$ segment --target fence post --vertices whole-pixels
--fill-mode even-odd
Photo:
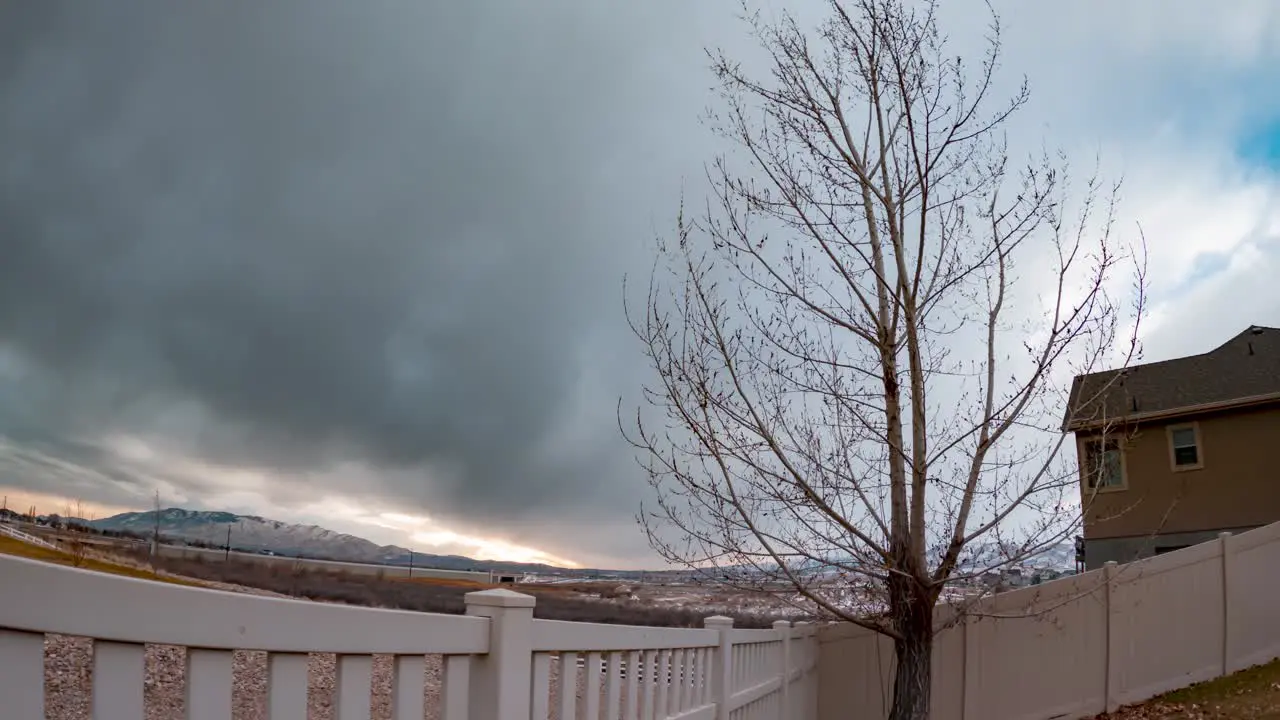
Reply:
[[[473,656],[469,694],[472,717],[478,720],[506,720],[510,718],[526,718],[530,716],[530,689],[532,681],[532,630],[534,597],[503,589],[468,592],[464,597],[466,614],[489,618],[489,649],[488,654]]]
[[[805,668],[798,691],[801,695],[801,710],[798,716],[807,720],[812,720],[818,716],[818,697],[819,689],[816,671],[817,655],[819,651],[819,645],[817,635],[817,627],[807,621],[800,621],[795,623],[794,627],[803,633],[804,641],[803,648]]]
[[[1106,613],[1105,632],[1106,630],[1105,647],[1106,656],[1105,665],[1106,674],[1105,685],[1105,711],[1111,713],[1119,709],[1119,646],[1114,598],[1115,592],[1114,581],[1118,568],[1116,561],[1108,561],[1103,566],[1104,588],[1104,602]]]
[[[714,616],[704,619],[705,628],[717,630],[719,634],[719,644],[713,665],[712,692],[713,699],[716,705],[715,720],[729,720],[729,702],[732,692],[732,644],[730,634],[733,627],[733,618],[721,616]]]
[[[781,641],[781,654],[779,671],[781,675],[781,700],[778,720],[792,720],[790,697],[791,675],[791,639],[792,631],[790,622],[785,620],[779,620],[774,622],[772,627],[778,634]]]
[[[1231,628],[1230,624],[1231,618],[1230,605],[1231,601],[1230,588],[1230,581],[1232,574],[1232,550],[1230,540],[1231,532],[1224,532],[1219,534],[1220,548],[1222,555],[1222,600],[1223,606],[1222,629],[1222,662],[1221,675],[1225,676],[1232,671]]]

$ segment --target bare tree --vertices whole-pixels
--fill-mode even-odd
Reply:
[[[770,21],[747,11],[746,22],[767,54],[768,70],[758,78],[722,53],[710,53],[723,102],[709,123],[735,150],[709,164],[710,201],[695,218],[680,211],[677,243],[662,242],[643,313],[627,310],[657,377],[625,433],[638,450],[658,497],[640,516],[652,546],[666,559],[729,586],[780,593],[821,614],[861,625],[892,638],[897,654],[891,720],[927,718],[935,608],[946,587],[1043,552],[1080,527],[1079,478],[1059,422],[1071,376],[1133,360],[1144,282],[1143,253],[1121,245],[1112,234],[1118,190],[1093,178],[1074,188],[1064,158],[1044,152],[1023,163],[1011,159],[1003,126],[1029,99],[1025,82],[1005,101],[993,101],[1001,46],[999,21],[993,11],[985,51],[975,64],[948,54],[933,3],[896,0],[829,0],[827,20],[810,32],[789,15]]]
[[[158,489],[154,492],[154,503],[153,518],[154,522],[153,531],[150,543],[149,555],[153,570],[155,561],[159,553],[160,541],[160,528],[161,512],[160,493]]]
[[[64,546],[71,559],[73,567],[82,567],[88,558],[89,548],[84,536],[88,534],[88,527],[84,516],[83,501],[78,498],[67,503],[65,510],[65,536],[66,540]]]

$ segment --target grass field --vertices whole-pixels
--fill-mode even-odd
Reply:
[[[1248,669],[1223,678],[1191,686],[1139,705],[1128,707],[1105,717],[1114,720],[1280,720],[1280,660]]]
[[[76,559],[69,553],[27,543],[5,536],[0,536],[0,553],[68,566],[76,566]],[[82,569],[113,574],[140,579],[183,585],[201,587],[198,583],[158,574],[139,568],[107,562],[93,558],[85,557],[80,560],[79,567]]]

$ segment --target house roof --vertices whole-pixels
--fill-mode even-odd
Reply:
[[[1078,430],[1108,422],[1145,420],[1226,408],[1252,402],[1280,400],[1280,329],[1260,326],[1251,326],[1214,350],[1197,355],[1079,376],[1074,379],[1063,426],[1064,430]]]

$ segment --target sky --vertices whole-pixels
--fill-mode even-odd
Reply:
[[[0,325],[0,484],[11,505],[60,509],[73,497],[96,515],[150,508],[157,490],[165,506],[234,511],[323,526],[429,552],[595,566],[640,567],[656,562],[633,518],[651,491],[616,427],[616,406],[634,407],[649,370],[623,319],[622,277],[648,273],[654,236],[670,230],[681,193],[697,199],[716,143],[698,117],[713,99],[704,47],[750,59],[754,49],[731,3],[652,0],[642,3],[396,2],[207,3],[119,0],[108,5],[42,0],[0,8]],[[1280,326],[1280,96],[1280,7],[1267,0],[1032,3],[997,0],[1006,28],[1002,88],[1027,75],[1033,100],[1008,128],[1015,146],[1046,143],[1125,180],[1120,218],[1131,228],[1140,222],[1149,243],[1150,317],[1143,330],[1146,361],[1210,350],[1250,324]],[[978,0],[945,2],[943,21],[958,53],[973,51],[984,20]],[[819,17],[817,0],[790,3],[804,18]]]

